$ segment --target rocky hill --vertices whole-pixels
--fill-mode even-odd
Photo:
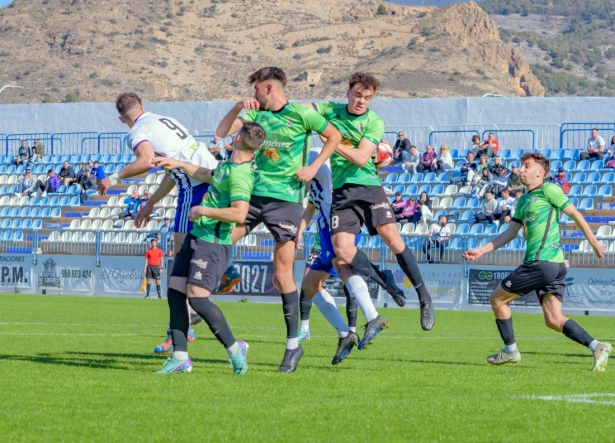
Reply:
[[[545,92],[518,49],[513,49],[502,42],[494,23],[485,12],[474,3],[457,4],[442,9],[400,6],[373,0],[196,0],[16,0],[9,7],[0,9],[0,81],[24,86],[24,90],[3,91],[0,103],[31,103],[69,101],[112,101],[120,90],[136,90],[149,101],[190,100],[234,100],[252,93],[245,80],[249,73],[262,66],[275,65],[282,67],[292,79],[287,90],[291,98],[342,97],[348,74],[357,69],[366,69],[377,73],[382,81],[381,97],[475,96],[489,92],[507,95],[541,95]]]

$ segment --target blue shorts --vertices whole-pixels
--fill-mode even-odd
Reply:
[[[174,232],[179,233],[190,233],[193,228],[193,225],[188,216],[191,208],[195,206],[200,206],[203,199],[208,190],[209,186],[208,182],[193,186],[188,183],[183,187],[179,188],[178,198],[174,226]]]
[[[328,226],[319,230],[321,253],[314,261],[310,267],[310,269],[317,271],[323,271],[328,273],[332,277],[336,278],[338,277],[335,269],[331,261],[336,257],[332,244],[330,232]],[[358,246],[361,240],[361,233],[356,235],[355,242],[355,246]]]

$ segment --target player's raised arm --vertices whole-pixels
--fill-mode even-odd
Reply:
[[[606,247],[604,243],[599,242],[585,219],[581,213],[577,209],[573,204],[568,204],[562,211],[567,215],[574,221],[576,225],[583,233],[588,240],[593,249],[595,253],[599,258],[603,258]]]
[[[219,124],[216,130],[216,135],[222,138],[226,137],[239,131],[244,123],[238,117],[243,108],[249,111],[254,110],[258,110],[260,107],[259,103],[255,98],[250,98],[236,103]]]
[[[355,148],[348,147],[344,145],[337,145],[336,152],[344,158],[349,161],[362,168],[366,163],[370,161],[377,147],[377,144],[367,138],[363,138],[359,143],[359,145]]]
[[[188,163],[182,162],[181,161],[164,157],[155,157],[154,160],[155,165],[169,171],[176,169],[180,169],[182,170],[191,177],[205,183],[211,183],[212,177],[212,170]]]
[[[522,225],[513,219],[506,230],[501,234],[491,241],[480,247],[475,249],[470,249],[462,254],[465,259],[470,261],[477,260],[486,253],[496,250],[505,245],[514,239]]]

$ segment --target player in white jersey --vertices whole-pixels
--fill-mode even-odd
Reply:
[[[347,313],[352,315],[348,308],[354,309],[354,322],[356,326],[356,304],[352,298],[353,294],[361,293],[369,299],[369,288],[364,279],[348,269],[341,270],[332,262],[336,257],[332,244],[329,225],[332,195],[332,181],[330,167],[327,162],[321,166],[312,181],[310,186],[309,197],[310,201],[303,215],[298,238],[300,239],[308,223],[312,218],[317,209],[319,213],[317,220],[319,231],[321,250],[319,257],[311,264],[310,270],[304,279],[301,292],[308,296],[338,333],[339,338],[338,347],[331,364],[336,365],[349,355],[353,347],[359,344],[359,338],[355,331],[356,327],[351,326],[345,322],[336,306],[333,298],[323,286],[324,281],[331,275],[335,276],[340,275],[345,284],[347,300]],[[311,150],[310,162],[318,154],[318,150]],[[359,233],[356,240],[357,245],[360,241],[361,237]],[[370,339],[363,347],[367,347],[371,343]],[[375,309],[372,302],[370,309]],[[349,324],[351,319],[349,315]]]
[[[124,179],[142,174],[152,169],[154,156],[166,157],[193,164],[209,169],[215,169],[218,163],[203,143],[198,143],[178,121],[172,118],[145,112],[140,98],[135,93],[130,92],[119,95],[116,101],[116,108],[120,116],[119,119],[130,128],[127,138],[127,144],[137,157],[135,161],[121,170],[102,180],[98,188],[101,195]],[[176,254],[193,226],[188,217],[191,207],[200,205],[210,185],[193,179],[179,169],[167,173],[156,191],[139,211],[135,219],[135,224],[137,228],[147,221],[157,203],[165,196],[171,192],[176,184],[178,188],[178,206],[176,212],[174,227],[174,250]],[[168,340],[156,348],[155,352],[163,353],[172,351],[172,341]]]

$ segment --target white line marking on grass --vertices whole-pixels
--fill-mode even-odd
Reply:
[[[563,401],[571,403],[577,403],[598,404],[615,406],[615,393],[594,393],[592,394],[577,394],[558,396],[521,396],[521,398],[532,400],[553,401]]]

